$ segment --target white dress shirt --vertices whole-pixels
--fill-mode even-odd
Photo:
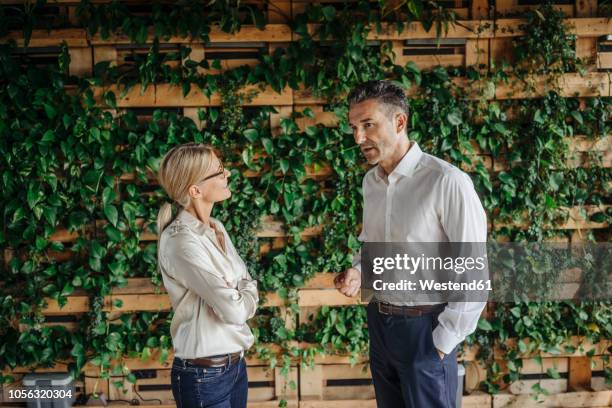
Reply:
[[[486,215],[469,176],[461,170],[447,162],[421,151],[417,143],[412,141],[410,149],[391,173],[387,176],[379,165],[369,170],[363,180],[363,225],[359,240],[366,242],[486,242],[487,234],[487,224]],[[478,319],[487,302],[449,302],[439,317],[439,325],[433,330],[433,341],[436,348],[447,354],[476,329]],[[360,250],[353,258],[353,267],[361,271]],[[425,303],[409,302],[402,302],[401,305],[416,305]]]
[[[159,241],[158,261],[164,284],[170,298],[174,312],[170,327],[175,356],[185,359],[190,359],[243,351],[249,348],[254,342],[254,336],[246,323],[255,313],[258,302],[257,282],[251,279],[244,263],[237,252],[221,222],[211,217],[210,220],[218,231],[222,232],[225,244],[225,252],[218,242],[214,230],[183,209],[171,223],[161,233]]]

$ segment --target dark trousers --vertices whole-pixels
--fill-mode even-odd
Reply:
[[[370,339],[370,364],[378,408],[454,408],[458,383],[456,349],[441,360],[433,344],[432,331],[438,323],[438,313],[428,314],[417,317],[392,316],[379,313],[376,302],[368,304],[368,328]]]
[[[234,363],[229,363],[222,367],[206,368],[195,366],[175,356],[171,372],[171,382],[173,395],[178,408],[247,408],[248,383],[246,364],[244,357]]]

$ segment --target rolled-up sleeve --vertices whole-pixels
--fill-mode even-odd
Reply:
[[[450,242],[474,242],[485,243],[487,236],[487,223],[486,214],[471,180],[467,174],[457,171],[445,175],[441,182],[443,194],[440,220]],[[433,341],[436,348],[448,354],[461,342],[476,329],[479,318],[487,302],[449,302],[438,318],[439,323],[433,332]]]
[[[187,288],[198,294],[207,304],[211,306],[215,313],[223,322],[233,324],[244,324],[250,318],[254,316],[258,301],[257,281],[245,279],[240,280],[237,288],[230,287],[224,278],[222,273],[217,270],[206,254],[202,244],[188,234],[185,234],[179,238],[174,250],[173,264],[171,268],[174,272],[174,278]]]

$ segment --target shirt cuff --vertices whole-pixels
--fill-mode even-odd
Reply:
[[[438,324],[432,333],[433,343],[436,348],[446,354],[451,353],[456,346],[463,340],[463,338],[459,338],[453,333],[445,328],[440,324]]]

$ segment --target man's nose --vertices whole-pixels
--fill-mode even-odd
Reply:
[[[365,136],[364,132],[361,131],[356,129],[353,133],[354,139],[356,144],[360,145],[364,143],[365,141]]]

